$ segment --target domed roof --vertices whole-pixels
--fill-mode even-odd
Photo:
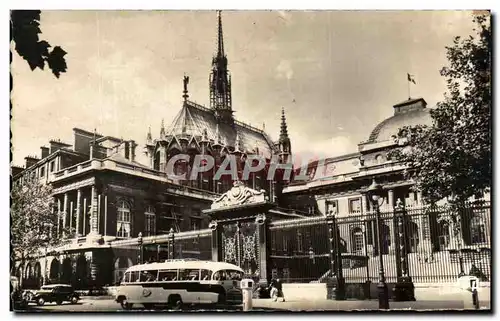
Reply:
[[[433,123],[430,115],[430,109],[426,108],[426,103],[424,99],[419,98],[417,99],[410,99],[408,100],[393,106],[395,111],[393,116],[386,119],[377,125],[370,134],[368,141],[370,143],[384,141],[392,139],[392,136],[397,134],[400,128],[405,126],[426,125],[430,126]]]

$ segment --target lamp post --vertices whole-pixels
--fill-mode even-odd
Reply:
[[[312,247],[313,246],[309,247],[309,253],[308,251],[309,257],[312,261],[313,264],[315,264],[315,254]]]
[[[380,208],[379,199],[381,198],[383,190],[380,184],[376,183],[374,178],[372,182],[367,191],[371,201],[372,205],[375,210],[376,214],[376,218],[378,238],[377,237],[378,244],[379,266],[379,282],[377,286],[378,290],[379,309],[389,309],[388,287],[386,283],[385,276],[383,261],[382,246],[382,224],[380,214]]]
[[[139,250],[138,259],[138,263],[141,264],[143,263],[143,244],[142,233],[141,231],[138,235],[138,242]]]
[[[327,297],[336,300],[345,300],[346,296],[345,287],[345,280],[343,277],[343,272],[342,255],[340,247],[340,236],[334,212],[332,210],[328,211],[327,209],[326,222],[327,220],[330,254],[330,268],[332,272],[332,278],[329,279],[329,283],[327,286]]]
[[[397,244],[397,266],[398,272],[397,282],[394,288],[394,301],[415,301],[414,289],[414,285],[408,271],[408,259],[407,240],[408,238],[406,212],[402,201],[399,198],[394,209],[394,216],[397,221],[397,227],[398,237],[396,238]]]

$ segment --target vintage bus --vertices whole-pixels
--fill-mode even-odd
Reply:
[[[165,305],[171,308],[178,309],[184,304],[242,304],[242,294],[240,286],[240,282],[243,276],[243,270],[235,265],[223,262],[202,261],[194,259],[177,259],[162,262],[142,264],[129,267],[125,273],[116,292],[115,300],[125,309],[130,309],[135,304],[141,304],[147,309]]]

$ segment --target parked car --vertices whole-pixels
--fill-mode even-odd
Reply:
[[[68,301],[73,304],[76,304],[80,298],[71,285],[59,284],[54,284],[50,285],[46,285],[42,286],[40,290],[32,291],[26,296],[30,299],[28,300],[34,302],[41,306],[48,302],[55,302],[59,305],[63,303],[64,301]]]

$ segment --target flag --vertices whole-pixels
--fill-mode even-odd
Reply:
[[[409,82],[413,82],[415,85],[416,83],[414,79],[413,76],[408,73],[407,74],[407,78]]]

